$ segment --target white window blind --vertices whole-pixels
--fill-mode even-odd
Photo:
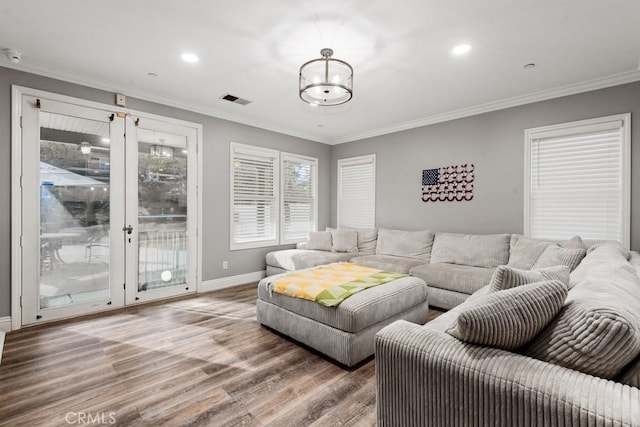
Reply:
[[[375,227],[375,190],[376,168],[376,158],[375,154],[338,160],[338,210],[337,214],[338,226],[347,226],[369,228]]]
[[[281,244],[302,242],[306,240],[309,232],[317,230],[317,175],[318,159],[305,157],[282,152],[281,165]]]
[[[278,244],[277,226],[278,220],[278,200],[279,152],[250,146],[232,143],[231,150],[231,249],[240,249],[275,245]]]
[[[528,166],[525,200],[525,233],[533,237],[549,239],[564,239],[577,235],[587,239],[606,239],[617,240],[629,247],[629,220],[630,160],[629,135],[630,115],[622,115],[527,130],[526,139]]]

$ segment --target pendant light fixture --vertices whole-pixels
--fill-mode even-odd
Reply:
[[[347,62],[332,58],[333,50],[328,48],[321,49],[321,58],[315,59],[307,62],[301,66],[299,76],[299,95],[302,100],[312,105],[329,106],[339,105],[347,102],[352,99],[353,93],[353,69]]]

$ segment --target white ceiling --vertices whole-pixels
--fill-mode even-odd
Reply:
[[[340,143],[524,103],[640,79],[640,0],[322,0],[256,0],[234,1],[204,0],[111,0],[107,2],[80,0],[30,0],[0,2],[0,47],[22,50],[22,62],[13,65],[2,55],[1,65],[151,100],[329,144]],[[354,67],[354,99],[339,107],[312,107],[298,98],[298,74],[301,63],[317,57],[324,46],[334,49],[334,57],[348,62]],[[243,106],[218,99],[226,92],[249,100],[253,103]],[[465,56],[454,56],[450,50],[459,43],[469,43],[473,49]],[[179,59],[183,52],[194,52],[201,60],[192,65]],[[535,69],[522,69],[526,63],[536,63]]]

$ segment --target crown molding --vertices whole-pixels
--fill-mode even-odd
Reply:
[[[505,99],[472,106],[444,113],[429,116],[416,120],[333,138],[323,138],[310,134],[276,126],[265,122],[244,117],[240,115],[201,104],[185,102],[169,97],[158,96],[131,86],[123,85],[72,73],[62,72],[23,61],[18,64],[6,62],[1,65],[7,68],[39,75],[114,93],[118,92],[135,98],[197,113],[311,141],[331,145],[336,145],[416,128],[471,116],[532,103],[590,91],[633,82],[640,80],[640,64],[638,69],[577,83]]]
[[[330,144],[331,140],[273,125],[262,121],[256,120],[201,104],[181,101],[174,98],[159,96],[147,91],[143,91],[132,86],[119,84],[104,80],[91,78],[83,75],[58,71],[21,61],[18,65],[7,62],[1,64],[3,67],[59,80],[113,93],[122,93],[128,96],[142,100],[201,114],[254,127],[316,142]]]
[[[411,129],[490,112],[537,102],[610,87],[640,81],[640,69],[631,71],[547,90],[500,100],[426,117],[416,120],[345,136],[345,137],[332,139],[328,144],[335,145],[369,138]]]

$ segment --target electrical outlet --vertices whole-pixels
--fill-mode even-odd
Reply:
[[[222,266],[222,268],[226,270],[227,268],[228,270],[228,261],[224,260],[226,261],[223,261]]]

